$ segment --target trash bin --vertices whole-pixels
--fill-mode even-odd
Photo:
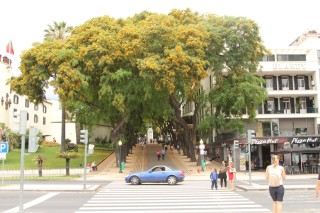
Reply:
[[[121,162],[121,170],[123,171],[125,167],[125,163],[123,162]]]

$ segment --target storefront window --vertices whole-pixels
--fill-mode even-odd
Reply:
[[[263,121],[262,124],[263,132],[263,136],[271,136],[271,128],[270,121]]]

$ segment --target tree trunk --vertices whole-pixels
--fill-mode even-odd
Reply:
[[[114,151],[116,155],[116,167],[118,167],[120,166],[119,161],[120,160],[119,155],[118,141],[119,139],[119,132],[122,128],[125,123],[126,118],[123,116],[117,125],[113,126],[111,131],[110,138],[111,141],[114,145]],[[122,145],[123,147],[123,144]]]
[[[61,141],[60,152],[65,152],[65,143],[66,127],[66,111],[63,105],[63,103],[61,103],[62,105],[62,115],[61,120],[62,118],[61,123]]]
[[[191,161],[192,162],[196,162],[196,158],[193,145],[193,141],[195,134],[195,126],[193,123],[193,128],[191,129],[190,130],[187,123],[181,116],[181,112],[179,103],[177,101],[174,96],[171,95],[169,101],[169,102],[171,106],[175,111],[175,121],[184,128],[184,135],[185,143],[187,150],[187,157],[190,157]],[[191,136],[191,137],[189,136],[190,134]]]
[[[70,174],[70,158],[66,158],[66,176],[69,176]]]

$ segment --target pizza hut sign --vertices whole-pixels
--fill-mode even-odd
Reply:
[[[279,139],[267,138],[263,139],[253,139],[251,140],[252,144],[258,144],[256,145],[263,144],[274,144],[279,143]]]
[[[305,138],[292,138],[291,140],[291,144],[295,144],[308,143],[313,143],[320,142],[320,138],[316,137],[309,137]],[[289,139],[288,141],[290,141]]]

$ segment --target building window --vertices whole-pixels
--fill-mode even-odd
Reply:
[[[18,104],[19,102],[19,97],[16,95],[14,95],[14,99],[13,100],[14,104]]]
[[[43,117],[43,125],[46,125],[46,117]]]
[[[13,109],[13,115],[15,116],[12,117],[17,118],[17,116],[14,115],[14,113],[17,112],[17,109]]]
[[[306,56],[305,54],[291,55],[282,54],[278,54],[277,57],[277,61],[306,61]]]
[[[288,76],[282,76],[281,81],[282,86],[282,90],[289,90],[289,80]]]
[[[36,115],[34,115],[34,123],[38,123],[38,116]]]
[[[29,100],[27,98],[25,101],[25,107],[28,108],[29,106]]]
[[[273,98],[269,98],[267,101],[267,109],[266,109],[268,113],[274,113],[274,99]]]
[[[297,107],[297,112],[300,113],[307,113],[306,100],[305,98],[298,98],[297,101],[297,105],[296,103]]]
[[[258,59],[259,61],[264,62],[271,61],[275,61],[275,55],[267,55],[269,56],[265,56],[262,58]]]
[[[272,121],[271,119],[272,134],[272,136],[279,136],[279,120],[277,119],[273,119]]]
[[[291,112],[290,98],[283,98],[283,106],[282,106],[284,110],[285,115],[286,114],[290,114]]]
[[[271,136],[271,126],[270,121],[262,121],[263,136],[265,137],[267,136]]]
[[[305,81],[304,76],[299,76],[297,77],[298,89],[300,90],[304,90],[305,88]]]
[[[47,112],[47,108],[44,104],[43,106],[43,113],[46,113]]]
[[[34,110],[37,111],[39,107],[37,106],[39,105],[34,105]]]
[[[273,90],[273,77],[271,76],[266,76],[266,89],[269,90]]]

